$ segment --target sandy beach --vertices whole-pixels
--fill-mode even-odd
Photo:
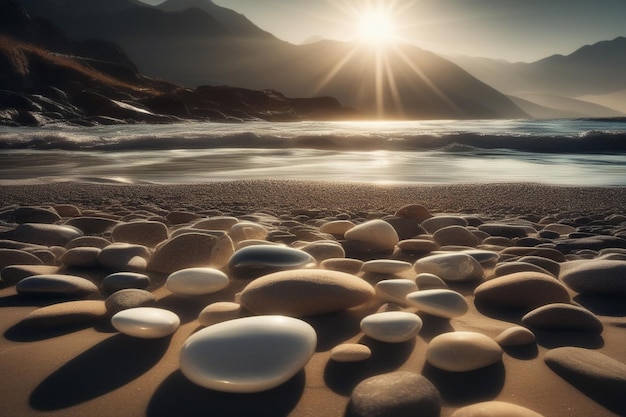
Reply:
[[[141,271],[150,277],[149,291],[155,296],[156,306],[177,313],[181,326],[170,336],[154,339],[133,338],[114,329],[107,314],[88,323],[33,326],[24,325],[24,319],[38,309],[59,302],[49,298],[17,292],[17,282],[0,281],[0,394],[3,416],[253,416],[330,417],[361,414],[348,410],[354,388],[368,378],[401,370],[422,375],[438,390],[442,417],[480,415],[457,413],[460,408],[485,401],[500,401],[519,405],[545,417],[626,416],[622,395],[626,382],[626,292],[600,293],[567,284],[567,275],[580,263],[593,262],[584,270],[626,264],[626,187],[561,187],[532,184],[392,185],[286,181],[237,181],[187,185],[165,185],[64,183],[0,186],[0,248],[36,255],[46,265],[58,267],[58,273],[80,276],[96,284],[101,291],[83,298],[105,300],[108,295],[101,288],[103,278],[115,271],[101,266],[79,267],[64,265],[59,260],[68,248],[20,240],[19,223],[35,223],[36,209],[20,216],[19,207],[38,207],[59,215],[42,223],[75,224],[84,235],[102,237],[112,243],[113,230],[121,224],[150,221],[165,224],[168,235],[208,218],[226,216],[262,225],[268,233],[264,239],[299,247],[325,236],[319,229],[328,222],[346,220],[358,225],[397,214],[394,225],[401,241],[408,224],[425,226],[424,221],[396,212],[404,206],[421,205],[436,217],[463,218],[465,222],[461,227],[477,238],[476,245],[453,244],[454,237],[435,253],[479,249],[495,253],[494,258],[482,258],[480,280],[444,280],[448,288],[464,296],[468,312],[450,319],[419,311],[414,305],[392,306],[378,295],[364,304],[328,314],[300,317],[317,332],[316,350],[304,368],[279,387],[257,393],[222,393],[195,385],[179,370],[179,356],[186,339],[201,328],[197,315],[210,303],[235,300],[252,280],[231,278],[226,288],[208,295],[185,296],[172,293],[165,285],[168,273],[151,271],[149,258]],[[598,332],[559,321],[561,329],[536,329],[521,320],[529,310],[491,303],[486,290],[476,292],[477,287],[496,279],[496,266],[526,256],[550,258],[561,267],[553,282],[566,289],[570,304],[581,307],[602,324]],[[476,332],[493,339],[514,325],[531,328],[536,341],[516,346],[502,346],[501,360],[464,372],[445,371],[427,360],[431,340],[448,332]],[[363,318],[382,309],[417,312],[424,324],[417,335],[401,343],[388,343],[365,336],[358,325]],[[334,235],[349,256],[363,261],[386,259],[413,263],[433,253],[411,253],[395,247],[389,252],[360,251],[364,242]],[[359,343],[370,347],[371,357],[362,361],[345,363],[331,359],[331,349],[344,343]],[[546,361],[547,354],[563,347],[583,348],[603,356],[565,364]],[[419,272],[414,267],[397,273],[355,273],[373,287],[380,281],[402,278],[414,281]],[[506,237],[481,225],[515,226],[507,231],[525,230],[525,235]],[[3,268],[14,264],[17,254],[0,253]],[[435,230],[420,234],[419,239],[443,242]],[[98,226],[80,218],[109,219],[108,226]],[[610,285],[623,289],[619,279],[613,279]],[[232,272],[226,264],[220,269],[230,276]],[[151,257],[157,248],[147,245]],[[243,309],[241,316],[253,314]]]

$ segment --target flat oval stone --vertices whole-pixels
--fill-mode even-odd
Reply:
[[[331,221],[320,226],[320,232],[329,234],[340,237],[344,237],[345,233],[349,230],[355,227],[354,223],[348,220],[334,220],[336,221]]]
[[[135,222],[121,223],[115,226],[112,231],[111,236],[114,242],[120,242],[143,245],[149,247],[153,247],[168,238],[168,230],[164,223],[154,221],[133,221]]]
[[[441,334],[432,339],[428,346],[426,354],[426,360],[432,365],[443,370],[454,372],[464,372],[479,369],[493,364],[501,360],[503,352],[500,346],[492,339],[482,334],[473,332],[450,332]]]
[[[411,292],[417,291],[418,287],[414,281],[406,279],[391,279],[379,281],[375,286],[376,294],[379,299],[384,302],[391,302],[406,306],[408,303],[406,297]]]
[[[428,233],[433,233],[442,228],[455,225],[464,227],[468,226],[467,220],[462,217],[458,216],[446,215],[442,215],[438,216],[432,217],[423,221],[421,225]]]
[[[265,239],[268,234],[268,230],[263,226],[259,224],[247,221],[243,221],[231,226],[229,233],[232,241],[236,243],[243,240],[256,239]]]
[[[458,409],[449,417],[543,417],[542,415],[522,406],[510,403],[498,401],[488,401],[470,405]]]
[[[413,339],[419,332],[423,325],[421,318],[415,314],[401,311],[388,311],[369,315],[363,318],[360,323],[360,327],[364,334],[373,339],[384,342],[391,343],[401,343]]]
[[[152,307],[139,307],[122,310],[111,317],[111,323],[116,330],[127,335],[134,337],[151,339],[164,337],[173,334],[178,328],[180,324],[180,319],[176,314],[168,310]]]
[[[426,239],[406,239],[398,242],[398,247],[404,252],[416,254],[422,254],[438,250],[439,246],[436,242]]]
[[[41,259],[34,255],[28,252],[22,250],[14,249],[10,249],[0,248],[0,270],[8,266],[17,264],[22,265],[42,265],[43,263]]]
[[[487,233],[491,236],[499,236],[509,238],[522,238],[528,236],[529,229],[525,226],[494,223],[486,223],[479,226],[478,227],[479,230]]]
[[[125,289],[145,289],[150,285],[151,281],[147,275],[139,273],[129,272],[120,272],[107,275],[102,282],[102,289],[106,292],[111,293]]]
[[[362,272],[374,273],[383,274],[395,274],[404,272],[410,270],[413,265],[409,262],[397,260],[377,259],[375,260],[371,260],[364,263],[361,268]]]
[[[15,219],[16,223],[20,224],[25,223],[43,223],[52,224],[62,219],[57,212],[46,208],[38,207],[17,207],[13,212]]]
[[[14,240],[21,242],[29,243],[47,246],[64,246],[70,241],[78,237],[83,236],[83,232],[76,228],[70,226],[49,224],[29,223],[19,224],[15,229],[2,233],[2,238]]]
[[[46,265],[11,265],[4,268],[0,271],[0,276],[5,283],[15,284],[25,278],[36,275],[58,274],[60,268],[56,266]]]
[[[94,300],[82,300],[59,303],[37,309],[27,315],[20,323],[25,326],[40,328],[51,328],[63,326],[69,326],[87,323],[92,323],[106,318],[108,313],[104,301]]]
[[[208,230],[219,230],[230,231],[233,225],[234,225],[240,222],[236,217],[228,216],[215,216],[207,219],[201,220],[195,223],[191,226],[192,228]]]
[[[100,250],[98,258],[101,265],[113,271],[129,271],[140,272],[146,270],[147,261],[150,257],[150,253],[149,249],[141,245],[122,243],[114,243]]]
[[[536,339],[534,333],[528,329],[524,327],[518,326],[513,326],[503,331],[494,339],[499,345],[503,347],[516,346],[520,346],[529,344],[534,343]]]
[[[232,302],[216,302],[209,305],[202,310],[198,316],[198,320],[201,325],[206,327],[214,324],[238,318],[241,313],[241,308],[240,304]]]
[[[105,217],[91,216],[83,216],[81,217],[71,218],[65,222],[65,225],[74,227],[82,231],[84,234],[93,235],[101,234],[112,228],[119,223],[116,220]]]
[[[505,262],[497,265],[494,271],[496,277],[507,275],[519,272],[535,272],[542,273],[548,275],[552,275],[550,272],[539,266],[530,263],[524,262]]]
[[[517,261],[533,264],[538,266],[548,271],[552,275],[556,277],[560,275],[561,264],[553,260],[544,257],[534,256],[524,256],[520,258]]]
[[[569,287],[575,291],[582,294],[626,295],[626,261],[614,260],[590,260],[588,261],[578,261],[567,264],[562,267],[561,280]]]
[[[432,213],[424,206],[419,204],[410,204],[402,207],[393,214],[398,217],[407,218],[415,220],[421,223],[427,219],[433,217]]]
[[[441,398],[439,392],[430,381],[423,376],[410,372],[400,371],[375,376],[362,381],[356,386],[351,394],[345,415],[349,417],[406,417],[410,416],[429,417],[439,417],[441,412]]]
[[[453,245],[457,245],[471,247],[475,247],[480,243],[477,237],[469,230],[462,226],[457,225],[453,225],[438,229],[433,234],[433,238],[438,245],[442,246]]]
[[[235,252],[228,262],[229,269],[235,278],[242,278],[249,279],[275,272],[293,269],[312,268],[317,265],[314,257],[308,253],[297,249],[281,246],[256,245],[243,248]]]
[[[88,280],[77,276],[58,274],[51,274],[47,275],[36,275],[23,279],[16,284],[16,290],[18,294],[33,296],[56,297],[85,297],[99,293],[97,286]]]
[[[304,367],[315,351],[317,343],[317,336],[314,329],[306,322],[293,318],[281,316],[255,316],[227,321],[210,326],[195,333],[186,340],[180,352],[180,370],[192,382],[203,387],[223,392],[250,393],[265,391],[277,387],[290,379]]]
[[[546,304],[557,303],[569,303],[570,297],[568,292],[564,285],[550,275],[533,272],[520,272],[492,279],[481,284],[474,290],[475,302],[482,302],[498,306],[519,309],[523,309],[527,311]]]
[[[320,241],[315,241],[299,247],[297,248],[309,254],[314,258],[317,263],[319,263],[327,259],[338,258],[345,257],[345,250],[340,244],[336,242]]]
[[[375,294],[374,288],[368,283],[356,276],[340,272],[320,269],[302,269],[283,271],[263,276],[253,281],[245,287],[241,294],[241,305],[256,314],[280,314],[296,316],[308,316],[335,312],[358,306],[372,300]]]
[[[447,289],[448,286],[441,278],[436,275],[428,273],[421,273],[416,276],[415,282],[419,290],[440,289]]]
[[[370,358],[372,354],[371,349],[367,346],[362,344],[346,343],[345,344],[341,344],[335,347],[331,351],[331,360],[338,362],[359,362],[364,361]]]
[[[364,261],[358,259],[348,258],[333,258],[322,261],[319,266],[325,269],[332,270],[352,274],[356,274],[360,271]]]
[[[529,312],[522,317],[522,322],[526,325],[535,329],[544,330],[557,330],[580,331],[598,333],[602,332],[603,326],[600,320],[592,313],[588,310],[581,307],[569,304],[559,303],[549,304],[537,308]]]
[[[93,247],[78,247],[67,250],[59,259],[59,262],[67,266],[87,268],[96,268],[100,266],[100,263],[98,258],[101,251],[101,249]]]
[[[80,247],[93,247],[97,248],[102,249],[107,246],[111,245],[112,242],[102,237],[94,236],[82,236],[77,238],[73,239],[65,245],[65,248],[69,250],[70,249]]]
[[[177,271],[169,275],[166,281],[166,288],[173,293],[183,295],[201,295],[215,293],[227,287],[229,283],[229,277],[218,269],[210,268],[189,268]]]
[[[396,230],[388,223],[379,219],[371,220],[358,225],[347,231],[344,236],[348,240],[360,242],[375,251],[393,251],[399,240]]]
[[[480,279],[484,276],[484,271],[481,265],[472,257],[464,253],[446,253],[428,256],[417,260],[414,265],[414,268],[417,273],[430,273],[436,275],[445,281],[458,282],[471,281]]]
[[[467,313],[469,306],[463,295],[455,291],[447,289],[432,289],[430,290],[422,290],[409,293],[406,298],[413,306],[417,307],[420,312],[424,312],[436,316],[446,318],[452,318],[461,316]]]
[[[576,231],[575,227],[564,224],[556,223],[550,223],[552,224],[545,225],[543,229],[544,230],[552,231],[557,233],[560,235],[566,235],[572,233]]]
[[[110,314],[115,314],[120,311],[133,308],[142,307],[149,307],[156,304],[156,297],[150,292],[140,289],[129,288],[131,289],[123,289],[115,292],[108,297],[105,301],[105,306]]]

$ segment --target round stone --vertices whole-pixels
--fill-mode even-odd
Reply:
[[[52,210],[40,207],[17,207],[13,212],[15,219],[16,223],[20,224],[23,223],[46,223],[51,224],[61,220],[61,218],[58,213]]]
[[[176,314],[168,310],[152,307],[138,307],[123,310],[118,312],[111,319],[111,323],[116,330],[127,335],[140,338],[161,338],[173,334],[178,328],[180,324],[180,319]]]
[[[453,225],[454,226],[449,226],[436,230],[433,235],[433,238],[440,246],[455,245],[471,247],[475,247],[480,243],[477,237],[470,231],[463,226]]]
[[[254,239],[265,239],[268,234],[268,230],[263,226],[259,224],[247,221],[243,221],[232,225],[232,226],[229,232],[232,241],[236,243],[243,240]]]
[[[207,219],[201,220],[193,224],[192,228],[208,230],[219,230],[230,231],[233,225],[234,225],[240,222],[237,218],[230,216],[215,216]]]
[[[69,250],[70,249],[80,247],[92,247],[102,249],[107,246],[111,245],[112,242],[104,238],[96,236],[82,236],[72,240],[65,245],[65,248]]]
[[[543,416],[527,408],[515,404],[498,401],[488,401],[470,405],[458,409],[449,417],[543,417]]]
[[[391,302],[406,306],[408,303],[406,298],[407,294],[417,291],[418,287],[414,281],[406,279],[390,279],[378,282],[375,286],[377,297],[384,302]]]
[[[514,326],[501,332],[494,340],[502,347],[519,346],[530,344],[535,342],[535,336],[533,332],[528,329],[524,327],[518,326]]]
[[[356,276],[336,271],[317,269],[302,269],[283,271],[263,276],[253,281],[245,287],[241,294],[241,303],[243,307],[257,314],[281,314],[293,316],[308,316],[335,312],[358,306],[372,300],[375,294],[374,288],[368,283]]]
[[[496,277],[507,275],[519,272],[535,272],[552,275],[550,272],[539,266],[530,263],[524,262],[505,262],[507,263],[502,263],[496,266],[494,273]]]
[[[372,353],[370,348],[367,346],[362,344],[346,343],[345,344],[341,344],[335,347],[331,351],[331,359],[337,362],[358,362],[366,360],[370,358]]]
[[[425,206],[417,204],[410,204],[402,207],[394,213],[395,216],[405,218],[412,219],[417,221],[421,223],[427,219],[433,217],[432,213],[428,210]]]
[[[139,273],[129,272],[118,272],[106,276],[102,282],[102,287],[103,291],[110,293],[125,289],[145,289],[150,285],[151,281],[147,275]]]
[[[93,247],[77,247],[68,250],[59,258],[59,262],[67,266],[87,268],[95,268],[100,266],[100,263],[98,259],[101,249]]]
[[[390,343],[401,343],[413,339],[419,332],[423,325],[421,318],[415,314],[401,311],[388,311],[369,315],[362,319],[360,323],[360,327],[364,334],[375,340]]]
[[[422,254],[438,250],[439,246],[436,242],[426,239],[405,239],[398,242],[398,247],[404,252],[416,254]]]
[[[336,220],[323,224],[320,228],[320,232],[330,234],[339,237],[343,237],[348,230],[352,229],[356,225],[352,222],[347,220]]]
[[[131,271],[140,272],[146,270],[147,261],[150,257],[150,250],[144,246],[140,245],[121,243],[114,243],[100,250],[98,258],[101,265],[113,271]]]
[[[395,229],[399,239],[400,240],[410,239],[416,236],[422,235],[427,233],[420,225],[418,221],[413,219],[406,218],[393,216],[386,216],[381,219],[388,223]]]
[[[393,251],[399,240],[396,230],[388,223],[379,219],[378,219],[365,222],[356,226],[345,233],[345,237],[347,240],[359,242],[364,244],[371,249],[375,251]]]
[[[586,261],[577,261],[566,264],[562,267],[561,280],[569,287],[575,291],[582,294],[591,294],[626,295],[626,261],[614,260],[590,260]]]
[[[69,326],[95,322],[104,319],[107,315],[107,310],[103,301],[95,300],[83,300],[79,301],[74,301],[59,303],[37,309],[27,315],[21,322],[21,324],[29,327],[44,328],[50,328],[64,326]]]
[[[489,234],[491,236],[499,236],[509,238],[522,238],[527,236],[529,231],[528,227],[517,225],[512,225],[492,223],[486,223],[478,226],[479,230]]]
[[[397,260],[378,259],[365,262],[362,266],[361,271],[363,272],[383,274],[396,274],[411,270],[412,264],[408,262]]]
[[[552,231],[557,233],[560,235],[565,235],[576,232],[576,228],[575,227],[564,224],[557,223],[554,223],[544,226],[543,230]]]
[[[218,269],[210,268],[189,268],[177,271],[169,275],[166,281],[166,288],[173,293],[183,295],[201,295],[215,293],[227,287],[229,283],[229,277]]]
[[[414,268],[417,273],[430,273],[435,275],[446,281],[456,282],[471,281],[480,279],[484,276],[484,271],[481,265],[474,258],[467,254],[463,253],[444,253],[429,256],[419,259],[414,263]]]
[[[602,332],[603,326],[600,320],[591,312],[581,307],[569,304],[558,303],[541,306],[529,312],[522,317],[522,322],[526,325],[535,329],[542,330],[556,330],[579,331],[598,333]]]
[[[303,246],[298,247],[298,249],[310,254],[318,264],[327,259],[338,258],[345,257],[345,251],[341,245],[336,242],[320,241],[316,241],[307,244]]]
[[[251,393],[264,391],[277,387],[290,379],[304,367],[315,351],[317,343],[317,336],[314,329],[307,323],[294,318],[270,315],[242,318],[219,323],[198,331],[186,340],[180,352],[180,370],[190,380],[200,386],[218,391],[240,393]]]
[[[164,223],[154,221],[134,221],[136,222],[123,223],[119,224],[113,228],[111,236],[114,242],[120,242],[143,245],[149,247],[153,247],[168,238],[168,230]]]
[[[238,318],[241,313],[241,308],[240,304],[232,302],[217,302],[209,305],[202,310],[198,317],[199,324],[205,327],[218,323]]]
[[[14,229],[3,233],[1,238],[22,242],[48,246],[64,246],[72,240],[78,237],[83,236],[83,232],[74,227],[62,225],[31,223],[25,223],[18,226]]]
[[[85,297],[99,293],[97,286],[88,280],[77,276],[58,274],[50,274],[48,275],[37,275],[25,278],[20,281],[16,284],[16,290],[18,294],[33,296],[60,297]]]
[[[405,417],[409,416],[432,417],[439,417],[441,412],[441,398],[439,392],[430,381],[420,374],[403,371],[374,376],[363,381],[356,386],[351,394],[345,415],[349,417]]]
[[[96,235],[104,233],[118,224],[117,220],[112,219],[104,217],[92,216],[85,216],[81,217],[72,218],[66,221],[65,224],[66,225],[74,227],[80,230],[85,234],[92,235]]]
[[[428,273],[421,273],[416,276],[415,282],[419,290],[440,289],[445,289],[449,287],[441,278],[436,275]]]
[[[110,314],[115,314],[123,310],[140,307],[149,307],[156,304],[156,297],[150,292],[140,289],[123,289],[115,292],[108,297],[105,301],[105,307]]]
[[[13,284],[15,284],[25,278],[36,275],[42,275],[57,274],[59,271],[59,267],[48,265],[11,265],[2,269],[0,273],[3,282]]]
[[[409,293],[406,298],[413,306],[417,307],[420,312],[424,312],[436,316],[450,319],[451,318],[462,316],[467,313],[469,306],[463,295],[455,291],[447,289],[431,289],[429,290],[422,290]]]
[[[0,270],[8,266],[13,265],[42,265],[43,263],[41,259],[34,255],[28,252],[22,250],[14,249],[10,249],[0,248]]]
[[[442,228],[452,226],[460,226],[464,227],[468,226],[467,220],[462,217],[456,216],[443,215],[429,218],[423,221],[420,225],[429,233],[433,233]]]
[[[569,303],[570,297],[568,292],[564,285],[550,275],[533,272],[520,272],[492,279],[481,284],[474,290],[475,302],[491,304],[497,306],[506,307],[516,309],[522,309],[527,311],[546,304],[557,303]]]
[[[482,334],[473,332],[449,332],[437,336],[431,340],[428,346],[426,356],[427,361],[432,365],[440,369],[453,372],[464,372],[479,369],[494,364],[502,359],[502,349],[494,340]]]
[[[364,262],[362,260],[350,258],[333,258],[322,261],[319,266],[324,269],[332,270],[352,274],[357,274],[361,269]]]
[[[313,268],[317,265],[314,257],[308,253],[297,249],[282,246],[256,245],[243,248],[235,252],[228,262],[229,270],[235,278],[250,279],[263,275],[284,270],[308,268]]]

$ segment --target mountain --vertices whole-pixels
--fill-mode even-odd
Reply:
[[[510,100],[488,85],[478,80],[454,64],[431,53],[409,45],[399,45],[385,53],[362,45],[329,41],[297,46],[282,41],[260,29],[242,15],[216,5],[209,0],[170,0],[157,7],[139,6],[133,0],[116,0],[115,10],[98,14],[85,12],[81,15],[65,15],[61,12],[51,12],[47,7],[81,0],[25,0],[31,13],[52,19],[72,37],[79,39],[100,38],[120,44],[144,74],[189,86],[210,85],[228,85],[257,90],[276,89],[291,97],[332,96],[348,106],[356,108],[372,116],[404,118],[511,118],[528,116]],[[109,0],[90,0],[96,9],[102,9]]]

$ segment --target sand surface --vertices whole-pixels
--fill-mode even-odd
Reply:
[[[542,359],[546,351],[557,346],[590,347],[626,364],[626,306],[623,299],[592,299],[586,305],[602,322],[605,330],[599,335],[576,332],[543,333],[536,344],[505,350],[502,362],[476,371],[452,374],[425,364],[426,345],[434,336],[447,331],[475,331],[493,337],[520,321],[506,312],[481,312],[473,305],[473,284],[450,285],[465,296],[471,310],[464,316],[448,320],[427,316],[416,340],[393,345],[366,339],[357,326],[364,313],[376,311],[377,304],[350,311],[305,319],[318,331],[318,350],[303,371],[281,387],[259,394],[223,394],[199,388],[187,380],[178,369],[178,353],[186,338],[198,329],[197,314],[212,301],[232,301],[246,282],[235,282],[226,292],[198,298],[174,296],[163,285],[164,277],[154,275],[152,288],[159,305],[179,313],[182,327],[171,337],[158,340],[141,340],[117,333],[108,323],[33,331],[18,324],[28,313],[50,302],[18,296],[14,286],[3,283],[0,292],[0,416],[164,416],[259,416],[326,417],[343,416],[353,387],[367,377],[403,369],[425,375],[439,389],[443,401],[442,416],[448,416],[461,406],[489,400],[501,400],[521,405],[547,417],[578,416],[619,416],[626,412],[626,407],[596,394],[579,390],[550,370]],[[419,203],[436,213],[464,213],[498,221],[515,217],[536,221],[549,215],[565,218],[626,214],[626,188],[570,188],[526,184],[387,186],[340,183],[313,183],[273,181],[246,181],[181,186],[76,184],[65,183],[0,187],[0,204],[5,212],[18,205],[75,204],[84,211],[92,209],[104,212],[114,209],[145,210],[151,207],[167,211],[220,212],[237,216],[262,210],[290,217],[304,212],[311,217],[350,212],[359,217],[388,215],[406,204]],[[364,363],[340,364],[330,360],[330,350],[339,343],[360,341],[371,347],[374,356]],[[102,272],[83,271],[85,276],[98,277]],[[416,275],[412,270],[401,275],[409,279]]]

